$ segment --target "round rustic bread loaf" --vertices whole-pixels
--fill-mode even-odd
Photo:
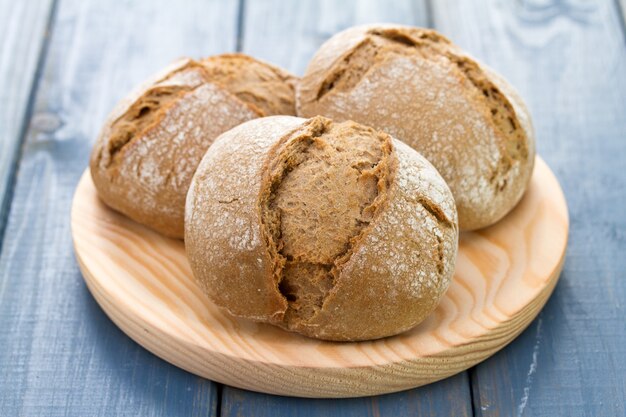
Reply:
[[[388,132],[420,152],[436,167],[447,182],[456,200],[460,230],[471,230],[491,225],[508,213],[521,198],[530,180],[535,157],[534,136],[529,115],[522,101],[509,84],[491,70],[474,60],[436,31],[398,25],[370,25],[351,28],[334,36],[317,51],[299,85],[296,94],[298,116],[324,115],[337,120],[354,120]]]
[[[454,270],[458,235],[457,216],[452,193],[434,167],[417,152],[386,134],[353,122],[335,123],[323,117],[307,119],[285,116],[274,116],[247,122],[221,135],[207,152],[193,178],[187,197],[185,223],[185,241],[187,253],[194,275],[211,299],[234,315],[272,324],[316,338],[341,341],[374,339],[396,334],[415,326],[433,310],[447,288]]]
[[[90,163],[92,177],[101,199],[111,207],[167,236],[182,238],[184,233],[184,207],[187,190],[194,172],[203,155],[217,136],[242,122],[263,116],[277,114],[294,114],[294,77],[275,67],[241,54],[226,54],[199,61],[184,58],[167,68],[124,99],[115,107],[104,126],[93,150]]]

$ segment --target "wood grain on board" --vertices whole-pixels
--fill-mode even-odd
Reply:
[[[89,172],[85,173],[77,188],[72,209],[72,232],[77,259],[90,290],[103,309],[122,330],[139,343],[167,361],[206,378],[237,387],[275,394],[305,397],[350,397],[388,393],[423,385],[458,373],[481,361],[506,345],[532,321],[551,294],[560,273],[567,240],[568,226],[567,207],[558,183],[545,163],[539,158],[529,187],[523,199],[507,217],[489,228],[461,235],[455,277],[437,309],[424,322],[408,332],[380,340],[349,343],[325,342],[305,337],[265,324],[258,324],[231,316],[210,302],[194,279],[189,266],[182,241],[163,237],[108,208],[98,197]]]
[[[433,2],[434,23],[436,27],[474,55],[499,71],[519,90],[529,106],[536,129],[538,151],[554,170],[564,189],[572,220],[568,253],[562,277],[554,295],[540,316],[525,333],[507,348],[472,371],[472,382],[476,414],[486,416],[518,415],[583,416],[605,416],[626,415],[626,318],[624,310],[626,287],[624,275],[626,182],[623,165],[626,151],[626,49],[620,15],[615,1],[513,2],[464,0]]]
[[[11,187],[23,134],[23,129],[28,113],[30,98],[34,92],[36,73],[44,49],[53,1],[49,0],[23,1],[0,0],[0,194],[0,246],[1,246],[7,211],[11,198]]]
[[[87,290],[73,254],[69,214],[73,191],[87,163],[92,144],[105,117],[115,103],[135,85],[181,55],[200,56],[234,50],[236,37],[237,2],[189,1],[183,6],[168,1],[101,2],[97,1],[61,0],[56,8],[50,45],[43,69],[18,171],[0,262],[0,414],[10,416],[137,416],[216,415],[217,408],[216,384],[183,371],[150,354],[123,334],[103,313]]]

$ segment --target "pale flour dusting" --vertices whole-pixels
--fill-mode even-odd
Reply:
[[[182,217],[182,209],[185,195],[194,172],[205,151],[219,134],[233,126],[256,117],[250,109],[219,87],[209,83],[205,83],[186,94],[169,109],[159,124],[146,133],[142,140],[133,143],[120,163],[120,175],[129,178],[136,177],[143,192],[131,189],[125,197],[135,205],[149,211],[172,215],[179,213]],[[162,195],[172,195],[171,205],[162,204]]]

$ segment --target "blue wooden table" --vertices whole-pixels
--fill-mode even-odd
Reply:
[[[228,416],[339,415],[354,416],[407,415],[496,416],[626,416],[626,42],[624,2],[567,0],[350,1],[344,2],[310,0],[170,1],[0,0],[0,416]],[[189,374],[157,358],[129,339],[105,316],[85,287],[73,254],[68,218],[73,191],[88,161],[91,145],[108,111],[131,87],[179,56],[204,56],[238,49],[301,74],[315,49],[328,37],[349,25],[382,21],[434,27],[506,76],[525,98],[534,117],[539,151],[558,176],[568,200],[571,220],[570,240],[562,279],[544,310],[523,334],[500,353],[464,373],[426,387],[379,397],[339,400],[312,400],[264,395],[217,384]]]

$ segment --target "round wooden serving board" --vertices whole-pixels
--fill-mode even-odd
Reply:
[[[381,340],[351,343],[324,342],[293,334],[271,326],[234,318],[217,308],[206,298],[193,278],[185,254],[183,242],[163,237],[107,208],[98,198],[89,173],[84,174],[77,188],[72,209],[72,230],[77,258],[90,291],[109,317],[130,337],[160,357],[195,374],[233,386],[275,394],[310,397],[351,397],[393,392],[423,385],[460,372],[487,358],[515,338],[538,314],[554,288],[562,267],[568,235],[568,217],[566,203],[558,182],[543,160],[537,158],[534,174],[528,191],[521,202],[505,219],[485,230],[461,234],[455,278],[438,308],[429,318],[411,331]]]

